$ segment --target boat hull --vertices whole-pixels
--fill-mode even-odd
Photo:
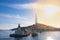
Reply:
[[[29,35],[31,34],[20,35],[14,34],[10,34],[10,37],[25,37]]]
[[[13,37],[25,37],[30,35],[31,33],[31,31],[27,31],[23,34],[11,34],[8,36]]]
[[[34,37],[38,35],[39,34],[32,34],[32,37]]]

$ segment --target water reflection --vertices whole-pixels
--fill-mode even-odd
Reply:
[[[38,39],[39,37],[38,36],[32,37],[33,36],[28,36],[28,37],[16,38],[13,39],[16,40],[40,40]]]
[[[54,40],[54,38],[50,35],[51,36],[47,35],[46,36],[42,34],[37,35],[39,36],[32,37],[31,35],[27,37],[19,38],[15,38],[15,40]]]
[[[46,40],[55,40],[51,37],[47,37]]]
[[[0,40],[60,40],[60,31],[51,31],[49,32],[43,32],[38,34],[38,36],[32,37],[31,35],[26,37],[20,38],[15,38],[11,37],[13,38],[7,36],[9,36],[10,35],[6,36],[4,36],[8,34],[7,33],[5,34],[1,34],[5,32],[0,32]]]
[[[13,38],[16,40],[23,40],[23,38]]]
[[[34,37],[31,38],[34,40],[38,40],[38,36]]]

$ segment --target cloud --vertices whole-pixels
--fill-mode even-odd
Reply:
[[[29,19],[29,17],[22,16],[18,14],[17,15],[5,14],[0,14],[0,17],[4,17],[4,19],[6,18],[8,20],[4,20],[2,22],[4,21],[4,23],[0,24],[0,29],[5,29],[9,29],[17,27],[17,24],[20,23],[22,25],[20,26],[25,26],[32,25],[34,23],[33,18],[31,19]],[[13,8],[18,9],[32,9],[36,8],[37,3],[30,3],[18,4],[8,4],[10,3],[6,4],[7,3],[3,4],[5,3],[0,3],[0,5]],[[1,18],[1,20],[2,20],[2,19]],[[4,28],[4,27],[5,27],[6,28]]]
[[[6,4],[2,3],[2,5],[0,2],[0,6],[1,5],[14,8],[18,9],[22,9],[20,8],[25,9],[32,9],[36,8],[38,4],[36,3],[38,2],[33,2],[35,3],[31,3],[21,4]]]
[[[18,27],[17,26],[17,24],[2,24],[1,26],[0,24],[0,29],[10,29]]]
[[[17,15],[4,14],[0,14],[0,18],[1,17],[11,18],[8,20],[7,18],[6,23],[4,19],[4,23],[0,24],[0,29],[9,29],[16,28],[17,26],[17,24],[21,24],[22,28],[23,26],[26,27],[33,24],[34,22],[35,21],[28,19],[30,18],[23,17],[17,14]],[[11,19],[13,20],[10,20]],[[2,20],[2,22],[3,22],[3,21]],[[6,28],[4,28],[4,27],[5,27]]]
[[[21,16],[17,14],[18,15],[14,15],[4,14],[0,14],[0,17],[4,17],[11,18],[23,19],[28,19],[26,18]]]
[[[18,24],[22,25],[20,26],[22,27],[26,27],[30,25],[34,24],[34,21],[26,20],[20,20],[16,19],[18,20],[12,20],[11,22],[7,23],[8,22],[1,24],[0,25],[0,29],[8,29],[17,28]],[[9,19],[9,21],[10,21],[10,20]]]
[[[31,25],[34,24],[33,21],[24,21],[26,20],[22,21],[24,20],[20,21],[17,21],[17,24],[16,22],[14,23],[10,23],[4,24],[0,24],[0,29],[11,29],[19,27],[18,26],[18,22],[20,23],[21,27],[26,27]]]

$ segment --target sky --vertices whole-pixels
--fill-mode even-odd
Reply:
[[[16,28],[19,23],[23,28],[23,26],[27,26],[31,25],[35,23],[35,12],[37,14],[38,22],[39,23],[40,23],[52,26],[59,28],[60,28],[59,25],[60,27],[60,0],[0,0],[0,29],[9,29]]]
[[[41,23],[45,24],[58,28],[60,28],[60,0],[38,0],[38,6],[39,6],[37,10],[38,18],[38,22]]]

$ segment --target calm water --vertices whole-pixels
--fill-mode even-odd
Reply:
[[[30,34],[28,37],[18,38],[13,38],[9,37],[9,33],[10,34],[15,32],[8,30],[0,30],[0,40],[60,40],[60,32],[59,31],[55,31],[54,33],[54,31],[46,32],[38,33],[38,36],[34,37],[33,38]]]

